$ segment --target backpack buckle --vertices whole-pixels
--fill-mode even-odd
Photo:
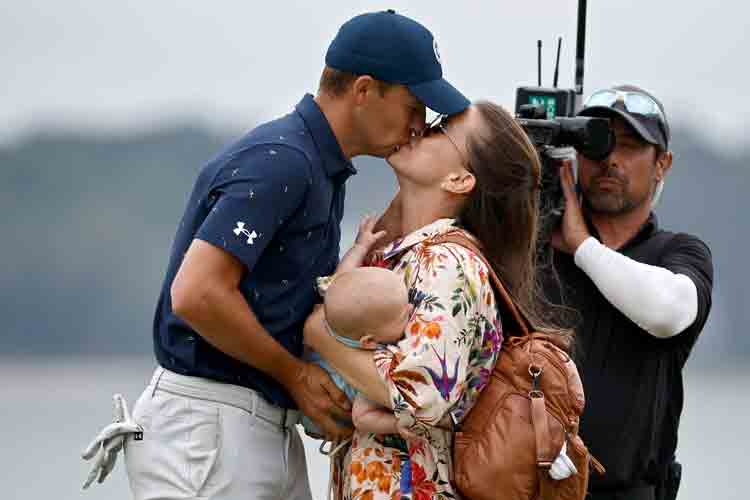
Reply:
[[[532,378],[532,388],[529,392],[529,398],[543,398],[544,395],[540,388],[539,379],[542,372],[543,371],[541,367],[530,364],[528,370]]]

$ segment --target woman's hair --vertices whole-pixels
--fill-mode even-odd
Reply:
[[[555,326],[555,314],[541,292],[536,270],[541,174],[541,163],[538,153],[526,134],[513,117],[502,107],[486,101],[480,101],[474,104],[481,118],[482,127],[468,136],[467,143],[469,168],[476,178],[476,185],[459,212],[459,224],[477,237],[482,245],[484,254],[503,283],[520,311],[529,319],[535,330],[561,335],[564,344],[570,346],[573,332]]]

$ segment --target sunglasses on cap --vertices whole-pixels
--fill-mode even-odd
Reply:
[[[583,108],[594,107],[592,106],[614,107],[618,102],[621,103],[625,110],[631,113],[657,118],[661,123],[666,123],[666,117],[657,102],[649,96],[636,91],[612,90],[608,89],[598,91],[592,94],[585,102]]]

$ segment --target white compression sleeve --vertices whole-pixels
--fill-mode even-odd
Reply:
[[[636,324],[655,337],[666,338],[676,335],[691,325],[697,316],[698,302],[696,286],[688,276],[674,273],[664,268],[641,263],[627,257],[605,246],[593,237],[589,237],[577,249],[574,256],[575,264],[584,271],[610,303]]]

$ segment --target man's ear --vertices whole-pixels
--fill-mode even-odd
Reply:
[[[466,170],[455,172],[448,174],[441,184],[441,188],[449,192],[456,194],[468,194],[473,190],[476,184],[476,179],[474,175]]]
[[[656,181],[658,182],[664,179],[672,166],[673,156],[671,151],[665,151],[659,155],[656,161]]]
[[[359,339],[360,344],[364,349],[373,350],[377,348],[377,343],[374,338],[372,334],[366,334]]]
[[[375,80],[371,76],[363,75],[356,78],[351,88],[352,95],[356,104],[361,105],[366,102],[371,92],[375,90],[376,84]]]

